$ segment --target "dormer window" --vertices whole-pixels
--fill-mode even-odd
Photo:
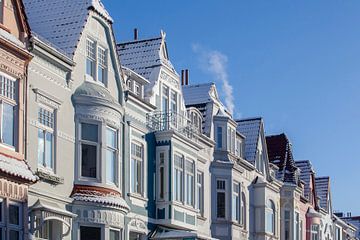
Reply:
[[[202,117],[200,113],[195,109],[190,109],[188,112],[188,117],[195,130],[196,131],[200,133],[202,132]]]
[[[107,50],[99,45],[97,42],[88,38],[86,41],[86,75],[91,77],[94,80],[102,83],[106,85],[107,81],[107,72],[108,68],[107,59]]]
[[[236,140],[235,139],[236,131],[230,127],[228,127],[227,138],[227,150],[232,153],[235,154],[235,150],[236,142],[235,144]]]
[[[243,148],[242,141],[238,136],[236,139],[236,156],[241,157],[243,156],[243,154],[242,151],[243,153],[242,146]]]

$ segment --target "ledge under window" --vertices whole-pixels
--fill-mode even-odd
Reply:
[[[38,168],[36,172],[36,175],[43,181],[48,182],[55,185],[62,184],[64,183],[64,178],[57,175],[51,171],[43,169],[44,168]]]

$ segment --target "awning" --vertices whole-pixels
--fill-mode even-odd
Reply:
[[[40,229],[44,225],[46,221],[51,221],[51,220],[60,222],[67,227],[67,231],[63,233],[63,236],[67,236],[70,233],[72,225],[72,219],[78,216],[71,212],[61,208],[55,203],[53,203],[42,200],[39,199],[33,206],[29,208],[29,213],[31,220],[31,225],[30,229],[31,233],[34,233]]]

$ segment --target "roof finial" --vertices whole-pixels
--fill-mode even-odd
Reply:
[[[160,33],[162,38],[165,39],[166,35],[166,33],[161,29]]]

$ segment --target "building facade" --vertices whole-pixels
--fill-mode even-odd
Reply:
[[[330,177],[317,178],[310,161],[295,161],[290,142],[285,134],[266,137],[263,118],[235,119],[222,102],[214,83],[189,84],[189,70],[182,70],[180,75],[169,58],[165,32],[154,38],[139,39],[136,29],[133,40],[121,43],[115,39],[112,18],[100,0],[46,0],[46,4],[41,0],[0,0],[0,220],[0,239],[77,240],[198,239],[301,240],[336,240],[355,239],[356,227],[332,214]]]
[[[0,239],[20,240],[27,236],[28,230],[27,212],[28,210],[28,192],[29,186],[37,181],[37,178],[30,169],[27,163],[26,149],[28,148],[30,143],[27,138],[27,129],[25,124],[27,117],[26,103],[27,99],[27,89],[28,85],[27,72],[28,65],[32,57],[27,49],[30,36],[30,29],[26,19],[22,2],[16,1],[4,0],[0,2],[0,113],[0,221]]]

